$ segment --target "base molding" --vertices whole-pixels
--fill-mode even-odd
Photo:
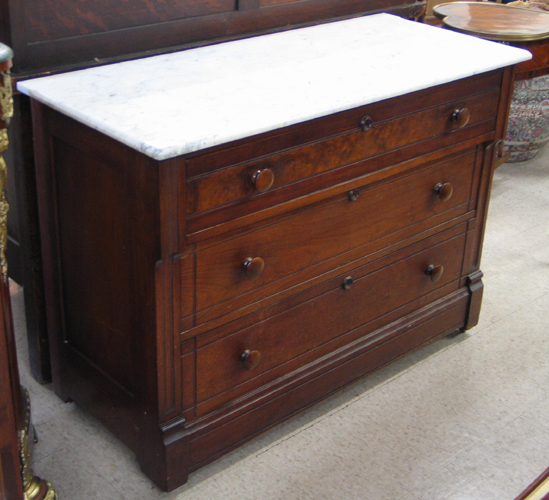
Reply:
[[[188,473],[195,471],[257,436],[351,385],[355,382],[418,349],[442,337],[464,328],[470,304],[470,297],[467,287],[457,291],[334,352],[219,409],[191,422],[175,421],[166,429],[163,437],[165,465],[167,470],[175,471],[181,480],[185,481]],[[157,481],[144,466],[144,471],[160,486],[170,491],[184,483]]]

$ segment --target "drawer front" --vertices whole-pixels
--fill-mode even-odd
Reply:
[[[392,182],[354,191],[349,195],[339,197],[320,207],[271,225],[207,248],[197,253],[196,282],[196,307],[199,312],[252,290],[256,290],[280,279],[288,277],[308,267],[315,265],[441,213],[437,223],[444,222],[444,213],[456,207],[462,207],[463,214],[468,210],[467,202],[470,198],[476,154],[472,152]],[[435,187],[444,185],[447,196],[451,185],[451,196],[447,199],[436,192]],[[296,274],[295,283],[301,282]]]
[[[498,90],[466,98],[412,114],[377,123],[374,111],[370,118],[372,123],[367,130],[361,131],[358,127],[352,132],[300,147],[261,159],[199,177],[189,179],[187,183],[187,214],[194,214],[248,200],[248,212],[263,208],[266,201],[270,204],[287,201],[296,195],[289,189],[281,189],[304,179],[316,178],[303,187],[312,191],[328,187],[334,181],[328,175],[317,177],[323,173],[448,133],[470,125],[488,120],[496,115],[498,103]],[[220,219],[228,219],[233,215],[227,206]],[[344,171],[338,174],[338,181],[346,180]],[[190,226],[201,230],[202,225],[194,221]],[[436,143],[431,141],[429,150],[437,149]]]
[[[462,234],[415,253],[413,248],[425,248],[425,243],[414,245],[408,249],[407,257],[362,277],[360,268],[351,273],[352,283],[344,276],[334,282],[335,289],[217,341],[197,350],[197,400],[200,404],[231,389],[230,399],[282,375],[277,367],[293,359],[306,354],[306,362],[324,354],[321,345],[417,299],[445,287],[444,292],[458,290],[466,235]],[[256,378],[261,377],[257,384],[249,382]],[[241,391],[234,389],[242,384]],[[440,234],[434,241],[441,240]]]

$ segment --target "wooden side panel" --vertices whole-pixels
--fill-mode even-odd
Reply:
[[[130,229],[125,222],[129,217],[123,168],[107,164],[56,138],[54,142],[54,155],[56,167],[56,186],[58,213],[59,242],[63,296],[65,342],[101,368],[131,392],[134,386],[131,377],[133,361],[130,348],[133,336],[131,317],[131,288],[128,240]]]
[[[46,263],[45,275],[48,323],[53,355],[52,359],[55,390],[62,399],[72,398],[97,416],[132,448],[136,447],[136,427],[127,423],[133,421],[138,408],[147,408],[147,414],[157,414],[158,400],[165,397],[158,394],[156,351],[156,300],[155,265],[160,259],[162,241],[169,241],[170,237],[160,238],[159,179],[155,167],[124,146],[35,103],[34,115],[38,157],[37,174],[41,221],[42,247]],[[100,396],[92,387],[102,387]]]

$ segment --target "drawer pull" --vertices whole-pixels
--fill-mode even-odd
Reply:
[[[260,276],[264,269],[264,260],[259,257],[251,258],[253,257],[248,257],[244,262],[243,266],[245,270],[247,275],[249,279],[254,279]]]
[[[458,109],[454,110],[451,117],[452,121],[456,124],[458,128],[463,128],[468,124],[470,117],[470,110],[467,108]]]
[[[356,201],[359,197],[360,193],[358,189],[355,189],[348,192],[348,199],[351,201]]]
[[[246,349],[240,356],[240,360],[244,366],[248,370],[252,370],[257,367],[261,359],[261,353],[256,350],[251,351]]]
[[[350,276],[347,277],[343,279],[342,287],[345,291],[346,290],[350,289],[353,284],[354,281],[352,277]]]
[[[453,187],[451,183],[439,183],[435,186],[434,191],[436,195],[438,195],[439,199],[444,202],[448,201],[452,196],[453,194]]]
[[[441,278],[443,274],[445,268],[441,265],[429,265],[425,272],[428,276],[430,276],[432,282],[438,282]]]
[[[361,119],[359,126],[363,132],[364,132],[368,131],[373,125],[373,121],[372,119],[368,114]]]
[[[262,193],[268,191],[272,186],[274,182],[274,174],[272,170],[268,168],[258,170],[253,174],[252,178],[252,182],[258,191]]]

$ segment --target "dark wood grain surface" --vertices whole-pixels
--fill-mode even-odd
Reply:
[[[256,195],[260,192],[251,181],[257,170],[268,169],[274,174],[273,190],[323,173],[341,166],[361,161],[462,128],[468,123],[472,124],[488,120],[496,116],[498,98],[498,91],[494,90],[473,97],[469,97],[409,115],[388,120],[378,120],[377,114],[367,108],[363,111],[373,116],[374,123],[368,131],[362,132],[357,121],[355,131],[310,144],[276,155],[200,177],[188,180],[188,213],[202,212]],[[470,120],[460,126],[451,119],[456,109],[470,109]],[[231,218],[231,212],[223,211]]]
[[[129,59],[156,52],[163,52],[177,48],[244,36],[301,25],[367,14],[376,11],[393,12],[408,18],[418,18],[424,13],[426,3],[409,0],[272,0],[267,2],[224,0],[177,0],[169,2],[154,0],[132,0],[131,4],[120,0],[83,0],[76,3],[69,0],[1,0],[0,10],[3,14],[0,24],[0,39],[11,44],[18,56],[15,70],[17,74],[32,74],[64,68],[89,66],[114,59]]]
[[[475,155],[471,153],[467,156],[459,158],[423,172],[372,188],[357,188],[361,195],[356,201],[351,201],[344,195],[325,205],[284,221],[213,246],[197,254],[197,285],[196,308],[198,312],[252,290],[297,273],[307,268],[371,242],[445,211],[462,205],[469,200]],[[240,268],[248,255],[261,256],[265,262],[265,270],[258,279],[250,280]],[[442,202],[434,190],[439,181],[450,182],[456,186],[456,195],[446,202]],[[294,281],[301,279],[298,273]],[[347,261],[344,255],[340,262]]]
[[[246,381],[268,372],[289,360],[317,349],[320,353],[325,354],[319,347],[325,343],[346,333],[443,286],[454,282],[457,290],[465,237],[461,236],[438,245],[431,243],[432,247],[364,276],[364,269],[353,270],[349,274],[353,279],[352,285],[346,289],[342,285],[346,275],[335,281],[333,290],[320,296],[228,336],[197,351],[197,371],[203,375],[197,381],[197,396],[199,408],[206,406],[209,411],[213,405],[203,405],[209,399],[237,386],[230,394],[230,400],[255,388],[255,383],[242,385]],[[262,360],[254,370],[244,370],[239,357],[246,349],[260,351]],[[435,285],[425,273],[430,264],[444,265],[444,276]],[[270,382],[269,377],[263,377],[259,383]],[[270,376],[280,376],[276,372]],[[306,358],[309,362],[313,355]]]

